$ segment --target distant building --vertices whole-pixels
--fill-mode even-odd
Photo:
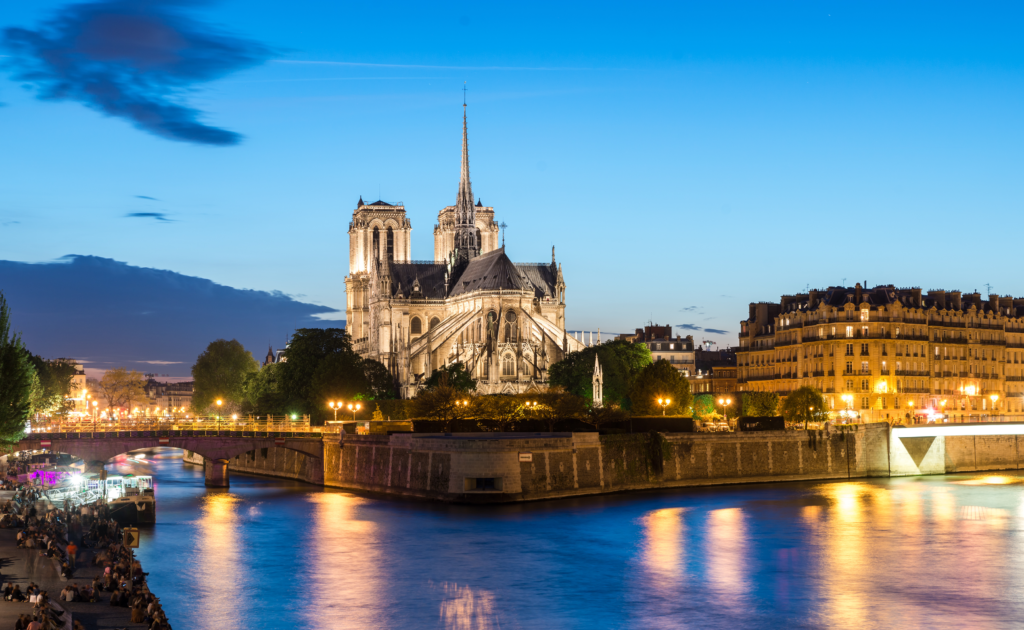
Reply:
[[[618,335],[617,339],[630,341],[634,343],[643,343],[651,352],[653,360],[666,360],[675,367],[685,377],[691,376],[695,371],[695,353],[693,336],[684,337],[678,336],[672,337],[672,325],[661,326],[654,324],[641,329],[637,329],[633,335]]]
[[[285,353],[287,348],[283,349],[274,350],[272,345],[268,348],[268,352],[261,367],[265,367],[268,365],[276,363],[282,363],[286,361]]]
[[[737,359],[734,347],[721,350],[706,350],[698,347],[695,352],[695,362],[696,372],[689,377],[692,393],[697,394],[701,393],[722,394],[737,392]]]
[[[144,387],[147,399],[145,406],[153,414],[157,408],[162,413],[168,409],[177,409],[187,411],[191,409],[194,386],[194,381],[174,383],[161,382],[149,377]],[[139,405],[140,410],[144,405]]]
[[[830,410],[838,416],[855,414],[868,421],[947,416],[956,421],[973,419],[1024,420],[1024,299],[991,294],[985,301],[980,293],[934,290],[923,294],[921,289],[881,285],[870,289],[858,284],[783,296],[779,303],[750,303],[748,319],[742,321],[737,354],[738,386],[741,391],[769,391],[784,396],[804,385],[822,391]]]

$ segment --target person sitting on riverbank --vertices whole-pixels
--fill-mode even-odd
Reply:
[[[23,602],[26,600],[26,596],[21,590],[19,585],[15,585],[10,596],[9,601],[16,602]]]
[[[10,597],[14,589],[14,584],[9,582],[3,589],[3,597],[4,601],[10,601]]]

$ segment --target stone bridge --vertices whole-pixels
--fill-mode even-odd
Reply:
[[[66,453],[83,459],[88,463],[98,462],[103,463],[119,455],[137,450],[165,446],[188,450],[203,455],[206,486],[227,487],[229,483],[228,461],[236,456],[260,449],[273,447],[289,449],[305,454],[312,475],[317,469],[322,482],[325,435],[318,432],[284,432],[177,430],[158,431],[131,431],[56,433],[33,433],[18,443],[18,450],[36,450],[45,449],[57,453]],[[327,439],[341,439],[338,435],[328,434]]]

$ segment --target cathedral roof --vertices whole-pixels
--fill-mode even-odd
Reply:
[[[555,291],[556,277],[554,268],[550,264],[517,263],[515,265],[526,278],[533,287],[535,291],[535,297],[542,298],[546,297],[555,298]]]
[[[530,283],[517,267],[507,256],[503,247],[471,259],[450,293],[452,297],[480,290],[525,290],[530,288]]]
[[[445,299],[446,295],[445,276],[447,265],[443,263],[420,262],[404,263],[390,262],[388,265],[393,291],[397,291],[399,286],[402,286],[403,297],[408,298]],[[416,286],[421,290],[418,296],[413,293]]]

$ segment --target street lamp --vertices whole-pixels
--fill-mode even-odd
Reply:
[[[98,412],[98,401],[94,400],[92,401],[93,409],[93,432],[95,432]]]
[[[334,422],[337,423],[337,414],[338,410],[342,408],[343,404],[340,400],[337,404],[333,401],[329,401],[329,406],[334,412]]]
[[[813,414],[814,408],[813,406],[809,406],[809,412],[807,417],[805,417],[805,430],[809,429],[808,428],[808,424],[810,416]]]
[[[348,409],[352,411],[353,419],[354,422],[355,420],[355,416],[357,411],[361,409],[361,405],[357,403],[353,405],[351,402],[348,406]]]
[[[999,394],[991,394],[990,398],[992,402],[992,406],[993,416],[995,416],[996,406],[996,404],[999,398]]]
[[[667,398],[658,398],[657,403],[662,406],[663,412],[663,418],[665,415],[666,407],[671,404],[671,399]]]
[[[719,405],[723,407],[724,415],[724,420],[727,425],[728,423],[728,406],[730,406],[732,402],[730,398],[720,398],[718,401]]]

